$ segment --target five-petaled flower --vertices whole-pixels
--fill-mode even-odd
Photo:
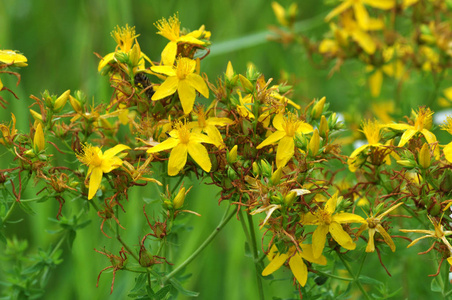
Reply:
[[[364,230],[368,229],[369,235],[368,243],[366,248],[366,252],[375,252],[375,246],[374,237],[376,232],[379,232],[382,236],[385,242],[391,249],[394,253],[396,247],[391,237],[381,224],[381,220],[392,211],[404,203],[399,203],[392,206],[384,212],[378,215],[374,216],[372,215],[366,219],[366,222],[362,224],[360,228],[356,234],[357,239]]]
[[[200,143],[216,144],[210,137],[201,133],[191,132],[191,131],[186,123],[176,122],[173,130],[169,133],[170,137],[163,142],[147,150],[148,153],[154,153],[170,149],[172,149],[169,157],[168,168],[168,175],[173,176],[177,175],[185,165],[187,160],[187,152],[204,171],[209,172],[211,168],[211,162],[206,148]]]
[[[180,57],[176,63],[176,67],[169,65],[164,65],[151,67],[152,72],[163,74],[168,76],[162,84],[157,89],[151,99],[154,101],[162,99],[171,95],[177,92],[181,102],[184,113],[188,114],[192,111],[196,95],[196,91],[200,92],[204,97],[209,98],[209,90],[203,78],[199,74],[195,73],[196,65],[196,61],[185,57]]]
[[[87,179],[89,176],[89,183],[88,200],[92,199],[99,188],[101,183],[102,178],[104,173],[108,173],[121,166],[123,162],[120,157],[115,156],[120,152],[131,148],[123,144],[119,144],[110,149],[107,150],[103,153],[101,149],[97,147],[88,144],[83,147],[83,152],[76,155],[79,161],[88,166]]]
[[[270,262],[262,272],[263,277],[271,274],[280,268],[287,260],[290,268],[293,274],[302,287],[306,285],[308,274],[308,270],[306,265],[303,260],[303,259],[308,261],[314,263],[321,265],[326,265],[327,261],[325,256],[321,255],[315,258],[312,245],[299,243],[299,250],[294,246],[290,247],[286,253],[280,253],[275,245],[272,246],[268,255],[266,256],[269,258]]]
[[[157,33],[168,39],[170,41],[163,50],[161,55],[162,59],[162,63],[165,65],[173,65],[175,59],[177,54],[178,43],[185,43],[203,46],[205,43],[204,41],[197,39],[202,37],[209,38],[210,36],[210,32],[204,30],[204,26],[201,26],[201,28],[185,35],[180,35],[180,22],[177,14],[176,14],[168,19],[163,18],[154,24],[159,31]]]
[[[349,234],[343,229],[341,224],[346,223],[362,223],[367,222],[361,216],[351,213],[342,212],[340,213],[335,213],[338,200],[338,192],[336,192],[326,203],[323,208],[319,208],[314,212],[309,212],[305,214],[302,220],[302,225],[317,225],[312,237],[312,244],[314,257],[317,258],[321,256],[326,242],[326,236],[329,232],[335,241],[347,250],[354,250],[356,246]]]
[[[282,114],[279,114],[274,117],[273,122],[273,126],[277,129],[272,134],[256,147],[256,149],[260,149],[266,146],[271,144],[278,143],[276,155],[276,164],[277,168],[284,167],[294,155],[295,142],[294,141],[296,134],[303,134],[308,133],[313,131],[313,127],[309,124],[299,119],[296,115],[290,114],[286,117]]]

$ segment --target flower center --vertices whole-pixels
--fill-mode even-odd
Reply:
[[[190,140],[190,131],[186,125],[181,122],[177,122],[179,123],[176,123],[175,128],[176,129],[178,133],[178,137],[180,141],[180,143],[184,144],[188,144]]]
[[[320,209],[317,213],[317,217],[324,223],[327,225],[330,225],[332,221],[331,214],[328,212],[324,210]]]
[[[171,41],[175,41],[179,38],[180,34],[180,22],[177,15],[173,15],[175,16],[171,17],[167,20],[163,18],[154,24],[159,31],[160,32],[156,32]]]
[[[117,43],[120,49],[124,52],[129,52],[132,47],[135,38],[139,36],[140,35],[136,35],[135,31],[135,27],[130,28],[127,24],[126,27],[122,27],[122,28],[118,26],[117,27],[111,34]]]
[[[362,131],[366,137],[367,140],[369,144],[375,144],[379,143],[380,139],[380,126],[378,122],[376,121],[370,121],[370,120],[366,122],[363,122],[362,127]]]
[[[179,80],[183,80],[184,79],[190,74],[194,72],[196,64],[196,62],[188,58],[184,57],[182,57],[177,61],[177,65],[176,74]]]
[[[429,130],[432,124],[432,117],[433,113],[430,109],[430,108],[421,107],[418,112],[416,118],[415,124],[415,128],[417,131],[421,131],[425,128]]]
[[[84,164],[90,166],[96,167],[100,167],[102,164],[102,158],[98,155],[99,151],[101,153],[100,149],[98,147],[94,147],[90,145],[84,146],[82,155],[77,155],[78,159]]]

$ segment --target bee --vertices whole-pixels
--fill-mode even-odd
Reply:
[[[150,100],[154,94],[154,91],[152,86],[153,84],[150,80],[145,73],[141,72],[142,73],[137,73],[134,77],[134,81],[136,86],[140,87],[144,90],[146,95],[149,99]]]

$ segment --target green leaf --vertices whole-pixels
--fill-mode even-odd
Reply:
[[[367,284],[383,286],[385,284],[373,278],[362,275],[360,277],[359,275],[359,280],[363,283]]]
[[[169,292],[171,291],[172,287],[171,285],[167,285],[163,287],[163,288],[156,292],[154,296],[153,296],[155,300],[165,299]]]
[[[172,278],[171,280],[170,278],[170,282],[174,288],[178,291],[183,295],[190,297],[198,297],[199,295],[199,293],[197,292],[191,291],[184,289],[181,285],[176,279]]]
[[[19,207],[26,213],[30,215],[35,215],[36,213],[31,207],[30,205],[25,202],[19,201],[18,204],[19,202]]]
[[[142,289],[146,284],[147,279],[146,278],[146,274],[139,274],[135,279],[135,285],[130,291],[130,293],[135,293]]]
[[[431,282],[431,289],[433,292],[437,292],[441,293],[442,292],[442,288],[439,283],[437,279],[436,278],[432,278],[434,279]]]

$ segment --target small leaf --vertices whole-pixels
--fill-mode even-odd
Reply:
[[[153,299],[158,300],[165,299],[168,294],[171,290],[172,286],[171,285],[167,285],[163,287],[163,288],[156,292]]]
[[[173,287],[182,294],[189,297],[198,297],[199,295],[199,293],[197,292],[191,291],[184,289],[181,285],[176,279],[172,278],[170,281]]]
[[[442,291],[442,289],[436,278],[432,278],[434,279],[431,282],[431,289],[433,292],[437,292],[441,293]]]

